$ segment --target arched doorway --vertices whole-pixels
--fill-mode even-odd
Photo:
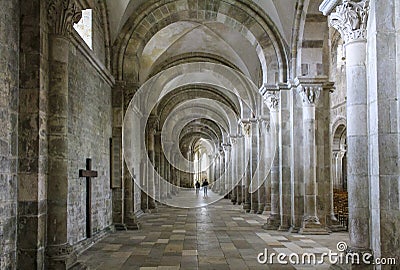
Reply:
[[[347,181],[347,159],[346,155],[347,151],[346,136],[346,126],[343,124],[339,124],[335,130],[333,134],[332,155],[332,175],[334,198],[333,202],[334,210],[335,215],[340,224],[347,229],[348,225],[348,204]]]

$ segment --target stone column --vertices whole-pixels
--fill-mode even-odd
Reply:
[[[291,118],[290,113],[290,92],[291,90],[290,85],[282,83],[283,84],[278,84],[279,94],[280,95],[279,102],[279,166],[280,210],[281,224],[278,230],[283,231],[287,231],[291,228],[292,222],[291,218],[293,205],[292,204],[291,197],[293,193],[292,182],[291,148],[293,147],[291,144],[291,135],[290,122]]]
[[[243,166],[244,170],[243,185],[243,199],[244,201],[243,208],[245,212],[250,212],[251,210],[251,195],[249,192],[249,188],[252,176],[251,175],[250,169],[251,159],[251,150],[250,150],[252,145],[251,140],[251,123],[249,119],[243,119],[242,121],[244,132],[244,153]]]
[[[235,135],[231,135],[230,137],[232,146],[231,155],[231,166],[230,189],[231,198],[230,198],[232,203],[235,204],[237,203],[237,194],[236,190],[237,174],[238,155],[237,140],[237,136]]]
[[[48,141],[47,134],[48,96],[48,47],[40,45],[45,42],[40,38],[47,34],[46,19],[47,14],[40,10],[47,10],[47,2],[41,1],[6,1],[2,6],[0,13],[2,27],[0,36],[1,56],[0,69],[2,73],[0,80],[0,126],[2,130],[0,137],[0,181],[1,185],[0,214],[1,231],[0,242],[0,268],[9,269],[43,269],[45,263],[47,195]],[[31,8],[20,8],[27,5]],[[30,59],[27,62],[21,59]]]
[[[237,138],[237,142],[238,146],[237,145],[238,150],[237,161],[237,175],[239,179],[237,179],[238,183],[236,188],[237,204],[240,205],[243,203],[243,189],[244,169],[244,163],[245,141],[245,137],[240,133]]]
[[[320,222],[317,212],[317,158],[316,135],[316,105],[323,89],[321,84],[313,83],[314,80],[310,79],[302,79],[296,78],[295,83],[297,90],[301,97],[303,102],[303,162],[304,168],[303,172],[304,190],[304,212],[302,226],[299,232],[302,234],[328,234],[328,232]]]
[[[160,131],[157,129],[155,130],[154,139],[154,162],[155,174],[154,178],[155,186],[155,201],[156,201],[160,202],[161,200],[160,195],[161,197],[161,160],[162,156],[161,145],[160,146],[161,140],[161,135]]]
[[[258,213],[259,194],[258,183],[259,179],[255,173],[259,165],[259,136],[258,119],[252,118],[250,121],[251,125],[250,136],[251,140],[250,151],[250,159],[249,168],[252,186],[251,195],[251,213]]]
[[[122,157],[122,171],[123,193],[124,198],[123,203],[123,211],[124,209],[123,221],[127,229],[132,230],[138,230],[137,216],[137,212],[142,210],[140,206],[135,208],[135,196],[141,202],[141,191],[135,181],[141,178],[141,166],[139,165],[136,172],[133,167],[131,168],[132,176],[128,168],[124,157]],[[128,108],[129,104],[139,87],[138,83],[134,82],[125,82],[123,89],[123,112],[125,113]],[[143,143],[143,138],[140,138],[141,149],[145,148],[144,147]],[[139,156],[141,162],[143,156]],[[140,123],[140,126],[143,126],[143,123]]]
[[[263,215],[272,210],[271,209],[271,179],[272,155],[270,146],[271,142],[270,116],[262,116],[260,119],[261,124],[262,144],[263,145],[262,149],[263,160],[262,162],[264,167],[263,170],[264,176],[263,174],[264,186],[264,204]]]
[[[267,168],[272,164],[268,164],[268,160],[267,143],[266,143],[269,130],[267,124],[269,117],[264,116],[260,116],[258,120],[259,122],[259,145],[258,149],[259,161],[258,160],[259,172],[259,197],[258,214],[261,214],[265,211],[267,203],[267,193],[269,194],[268,204],[270,209],[270,186],[267,192],[267,183],[268,173]]]
[[[262,227],[268,230],[276,230],[279,228],[281,220],[280,215],[280,190],[279,161],[279,99],[280,99],[278,90],[269,89],[265,96],[265,101],[270,111],[270,127],[271,131],[270,136],[270,148],[272,160],[272,164],[270,173],[271,185],[271,211],[266,223]]]
[[[173,180],[172,171],[172,167],[170,162],[172,162],[172,158],[173,156],[171,152],[173,146],[173,142],[169,141],[165,141],[163,142],[164,152],[164,177],[167,182],[165,184],[165,189],[166,197],[169,199],[173,198],[172,197],[172,188]]]
[[[123,202],[124,198],[123,194],[122,175],[122,129],[123,119],[124,115],[123,108],[123,103],[124,81],[117,81],[112,89],[112,101],[113,117],[112,140],[112,206],[113,224],[117,230],[125,230],[126,228],[123,224]]]
[[[231,168],[232,163],[231,159],[232,149],[232,145],[229,143],[227,143],[223,145],[225,154],[225,175],[224,180],[225,178],[224,184],[224,188],[223,195],[227,195],[230,191],[229,189],[231,185],[230,185],[232,174]]]
[[[147,140],[148,152],[149,161],[150,161],[149,167],[147,170],[148,174],[147,185],[148,191],[147,189],[148,195],[148,209],[154,209],[156,208],[155,199],[155,174],[154,176],[155,170],[155,136],[158,125],[158,119],[154,118],[150,118],[148,124]]]
[[[217,194],[218,192],[221,196],[222,194],[222,190],[224,189],[225,179],[225,159],[224,161],[225,153],[223,148],[222,145],[219,149],[219,183],[217,187]]]
[[[218,154],[215,154],[213,157],[213,180],[212,191],[215,192],[217,191],[217,186],[219,183],[219,158]]]
[[[66,269],[72,266],[76,259],[73,249],[68,242],[68,214],[67,210],[68,194],[68,89],[68,73],[69,51],[70,42],[69,39],[69,34],[72,29],[73,23],[78,22],[81,16],[81,12],[73,0],[69,0],[61,1],[51,0],[48,7],[49,37],[49,94],[48,99],[52,102],[49,102],[48,133],[48,163],[47,220],[47,242],[46,253],[48,262],[47,267],[51,269]]]
[[[366,30],[368,17],[369,1],[363,0],[359,2],[345,1],[340,5],[336,7],[336,11],[331,14],[330,13],[335,5],[328,6],[328,4],[334,2],[325,0],[319,9],[326,15],[330,15],[330,25],[339,31],[345,43],[346,55],[347,101],[346,103],[347,117],[347,142],[348,148],[347,157],[348,175],[349,219],[350,249],[354,252],[370,252],[370,200],[369,196],[370,192],[368,176],[368,134],[367,125],[368,121],[367,108],[367,91],[366,58],[367,31]]]

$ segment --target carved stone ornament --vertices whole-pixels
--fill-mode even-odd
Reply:
[[[250,136],[251,124],[250,122],[247,122],[243,123],[243,131],[245,135],[246,136],[248,136],[246,137]]]
[[[237,139],[238,139],[237,135],[232,135],[234,136],[230,136],[230,141],[232,145],[235,145],[237,143]]]
[[[79,22],[82,16],[82,12],[80,8],[76,4],[75,0],[49,0],[48,5],[48,21],[51,33],[59,35],[63,35],[67,36],[70,32],[72,30],[73,24]]]
[[[336,11],[330,15],[330,22],[331,26],[338,30],[342,36],[343,39],[346,43],[359,40],[365,40],[367,36],[367,24],[369,9],[369,0],[363,0],[359,2],[356,2],[348,0],[343,0],[342,4],[336,7]]]
[[[265,95],[265,100],[267,105],[270,110],[275,111],[279,109],[279,92],[277,91],[267,91]]]
[[[304,104],[315,105],[318,101],[322,88],[321,86],[299,86],[298,89],[299,93],[301,96]]]

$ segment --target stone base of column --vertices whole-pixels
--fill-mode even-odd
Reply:
[[[256,214],[258,210],[258,204],[257,202],[253,202],[251,205],[251,208],[250,213],[252,214]]]
[[[272,204],[269,203],[265,204],[263,213],[261,214],[266,215],[270,212],[271,212],[271,205]]]
[[[268,230],[278,230],[280,226],[280,218],[278,214],[270,214],[270,215],[267,220],[267,221],[262,227],[263,229]]]
[[[149,200],[148,205],[148,209],[156,209],[157,208],[156,204],[154,200]]]
[[[300,229],[300,228],[293,226],[291,226],[289,230],[290,233],[298,233]]]
[[[247,213],[249,213],[251,210],[251,204],[249,202],[245,202],[243,205],[243,210]]]
[[[126,231],[127,229],[126,224],[120,223],[115,223],[114,226],[115,230],[118,231]]]
[[[126,225],[127,230],[139,230],[140,227],[136,217],[128,217],[130,218],[126,218],[125,227]]]
[[[145,209],[144,213],[148,213],[149,214],[154,213],[158,213],[158,208],[149,208]]]
[[[287,232],[291,229],[291,227],[287,225],[280,225],[278,229],[278,231]]]
[[[237,202],[237,198],[235,192],[232,192],[231,195],[231,202],[235,205]]]
[[[46,249],[46,268],[49,269],[64,270],[73,268],[76,269],[87,269],[85,265],[77,262],[77,255],[73,248],[70,244],[66,243],[61,245],[47,246]]]
[[[299,233],[305,235],[325,235],[329,234],[328,230],[320,223],[318,218],[314,216],[315,217],[307,217],[303,219],[303,223],[301,229],[300,227]]]
[[[347,231],[346,227],[345,227],[338,221],[334,215],[331,215],[327,217],[328,225],[329,230],[331,230],[331,232],[336,232]]]
[[[263,206],[265,205],[260,203],[258,206],[257,214],[262,214],[264,212],[264,208],[266,208]]]

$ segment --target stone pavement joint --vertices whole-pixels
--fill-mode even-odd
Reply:
[[[145,214],[141,219],[142,229],[138,231],[119,231],[110,235],[81,254],[78,259],[92,270],[115,270],[120,269],[127,270],[137,269],[141,270],[180,269],[184,270],[199,269],[227,269],[231,270],[254,269],[329,269],[330,265],[326,264],[316,266],[268,264],[261,265],[257,261],[257,255],[267,248],[269,252],[281,252],[285,254],[296,253],[300,255],[306,252],[313,252],[317,254],[331,250],[336,253],[336,244],[340,241],[348,242],[348,237],[346,233],[337,233],[329,235],[308,236],[275,231],[266,231],[260,227],[265,221],[264,216],[253,214],[244,214],[239,206],[232,206],[228,200],[222,200],[203,208],[185,209],[173,208],[162,206],[157,213]]]

